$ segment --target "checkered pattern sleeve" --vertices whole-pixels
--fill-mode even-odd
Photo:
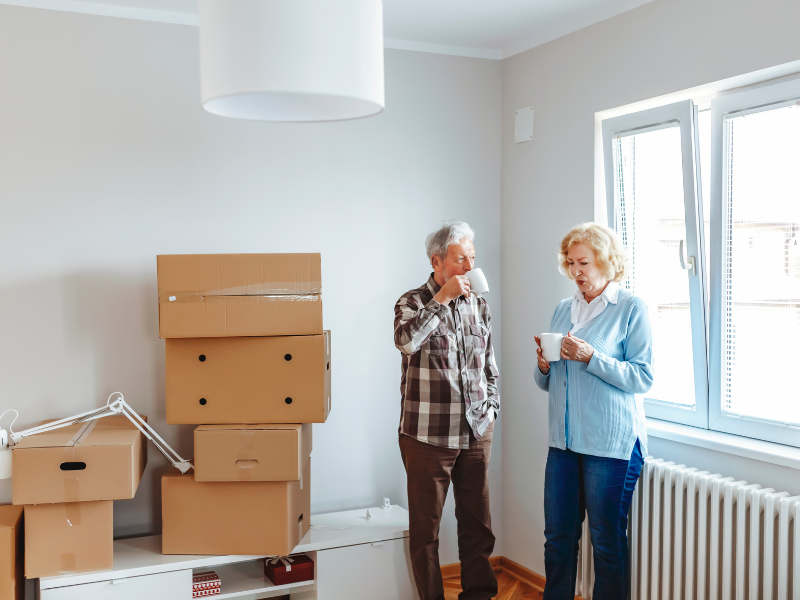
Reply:
[[[439,311],[444,308],[440,303],[433,299],[432,294],[426,289],[413,290],[400,298],[395,306],[394,328],[395,332],[395,345],[403,353],[408,355],[415,354],[429,338],[440,322]]]

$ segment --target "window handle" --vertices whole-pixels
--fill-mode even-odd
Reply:
[[[694,256],[689,256],[684,260],[684,240],[682,239],[679,244],[679,256],[681,268],[689,271],[689,276],[696,276],[696,264]]]

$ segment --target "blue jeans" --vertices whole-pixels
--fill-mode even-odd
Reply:
[[[643,465],[641,451],[637,439],[630,460],[625,460],[578,454],[569,450],[549,448],[545,479],[545,559],[546,581],[543,600],[573,600],[576,582],[579,543],[585,511],[588,515],[594,558],[595,579],[593,595],[594,600],[625,600],[630,586],[628,556],[627,523],[632,496]]]

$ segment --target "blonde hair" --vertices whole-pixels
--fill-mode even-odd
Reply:
[[[558,251],[559,269],[568,279],[573,279],[570,273],[567,255],[571,247],[578,243],[584,244],[594,252],[597,264],[603,272],[606,280],[620,282],[628,275],[629,265],[625,249],[619,237],[615,231],[605,226],[592,222],[586,222],[573,227],[563,238]]]

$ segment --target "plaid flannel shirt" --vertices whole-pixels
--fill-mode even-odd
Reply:
[[[457,298],[448,305],[443,305],[432,298],[440,289],[432,274],[426,284],[403,295],[395,305],[395,344],[402,354],[402,369],[401,388],[402,408],[399,432],[435,446],[459,449],[469,447],[469,427],[477,439],[481,438],[495,419],[500,406],[497,384],[499,373],[494,357],[491,338],[491,313],[486,300],[474,296]]]

